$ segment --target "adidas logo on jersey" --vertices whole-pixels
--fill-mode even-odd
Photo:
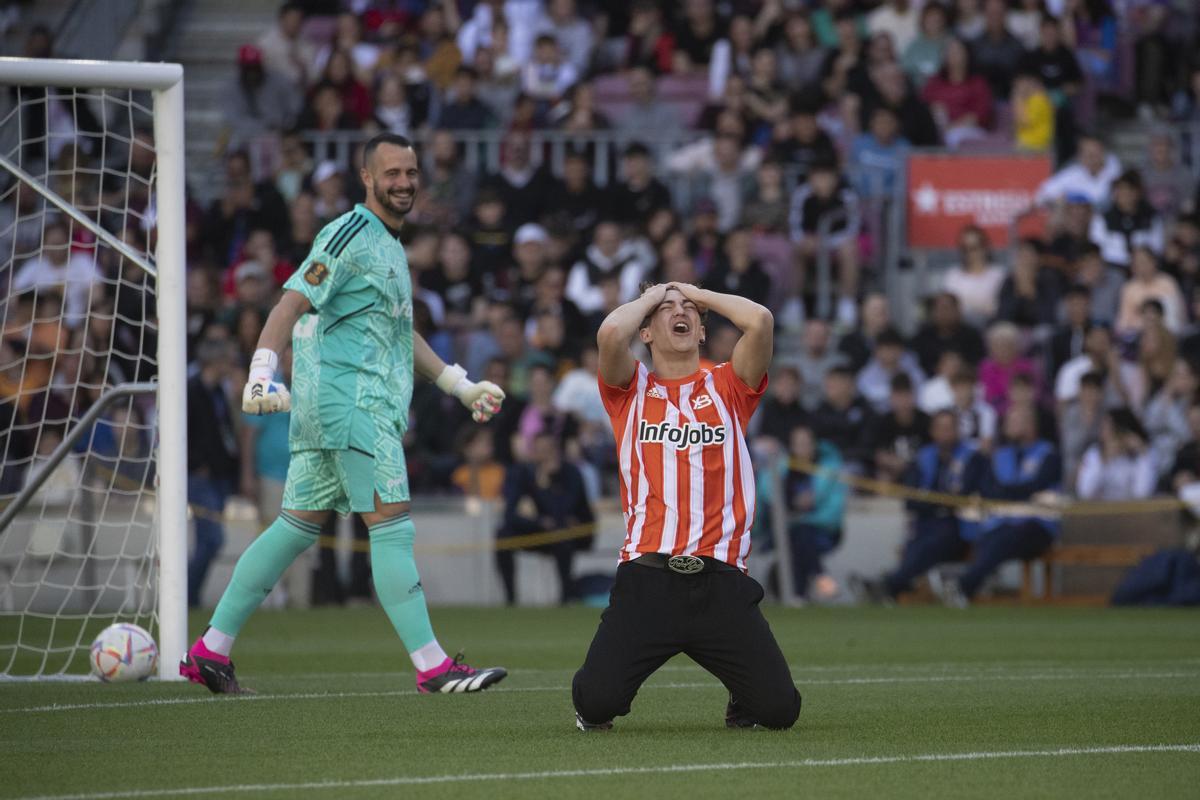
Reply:
[[[712,426],[706,423],[685,423],[681,426],[671,424],[666,422],[652,423],[642,420],[639,425],[638,438],[642,443],[655,443],[671,445],[680,450],[698,444],[705,446],[724,443],[728,434],[723,426]]]
[[[653,385],[646,391],[646,396],[655,399],[667,400],[668,396],[665,389],[657,385]]]

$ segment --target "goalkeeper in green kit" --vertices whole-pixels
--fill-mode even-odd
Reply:
[[[180,665],[180,674],[216,693],[242,693],[229,654],[242,627],[298,555],[314,544],[330,512],[358,513],[369,528],[373,578],[377,595],[414,664],[419,692],[476,692],[505,678],[503,668],[476,669],[446,654],[434,636],[413,554],[414,528],[409,516],[410,501],[402,438],[406,428],[415,372],[460,400],[480,423],[498,412],[505,393],[491,382],[471,382],[459,365],[447,366],[413,328],[412,287],[405,252],[397,237],[404,219],[413,207],[420,182],[419,160],[411,143],[402,136],[381,133],[365,145],[361,173],[367,200],[321,229],[306,260],[289,280],[263,328],[243,395],[243,411],[253,414],[291,411],[289,438],[291,457],[280,516],[243,553],[204,633],[192,646]],[[292,392],[275,380],[279,354],[287,345],[290,334],[293,348]]]

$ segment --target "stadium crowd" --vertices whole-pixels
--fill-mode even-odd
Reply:
[[[800,592],[820,590],[821,556],[838,542],[848,490],[835,470],[957,494],[1026,500],[1048,489],[1102,501],[1143,498],[1200,481],[1200,215],[1195,174],[1180,161],[1175,123],[1200,121],[1200,62],[1195,55],[1196,9],[1154,0],[882,0],[695,0],[609,4],[556,0],[356,2],[285,2],[272,28],[246,38],[223,98],[226,125],[219,196],[189,205],[187,286],[191,503],[218,512],[235,492],[277,508],[287,464],[286,418],[244,419],[237,410],[246,364],[280,285],[305,258],[316,232],[364,196],[354,163],[325,159],[312,134],[365,138],[384,129],[419,140],[424,170],[417,206],[404,230],[418,329],[443,358],[504,387],[509,397],[497,418],[482,428],[432,386],[417,386],[406,441],[413,492],[459,492],[505,503],[503,536],[587,525],[596,499],[616,495],[618,471],[609,423],[596,386],[595,331],[607,312],[636,295],[642,282],[686,281],[745,295],[774,309],[780,329],[770,388],[751,426],[762,471],[778,468],[780,481],[759,480],[761,500],[784,491]],[[1002,251],[975,225],[960,231],[956,264],[938,275],[917,330],[899,331],[881,288],[879,213],[902,189],[906,154],[927,147],[1049,153],[1059,167],[1037,194],[1049,217],[1044,232]],[[45,357],[79,334],[82,317],[113,319],[113,299],[87,287],[113,267],[68,246],[69,228],[54,224],[35,258],[14,265],[3,347],[5,414],[50,416],[23,386],[55,387],[79,364]],[[914,504],[911,512],[929,535],[874,592],[895,595],[928,563],[962,556],[966,539],[945,507]],[[126,376],[149,377],[148,299],[122,289],[115,333],[133,354],[108,368]],[[978,571],[963,578],[967,596],[998,561],[1033,552],[1053,535],[1051,523],[1032,518],[1011,522],[1006,547],[977,548]],[[1124,164],[1090,125],[1122,110],[1153,127],[1148,153]],[[473,172],[464,136],[481,129],[501,132],[499,169]],[[715,364],[729,358],[737,331],[710,318],[704,356]],[[558,130],[571,141],[556,169],[533,148],[532,133]],[[818,303],[814,264],[826,256],[834,268],[832,299]],[[596,174],[598,140],[620,142],[611,175]],[[22,191],[3,209],[9,238],[31,235],[20,227]],[[13,434],[5,445],[6,461],[25,464],[34,454]],[[58,307],[43,314],[23,288],[65,286],[35,296]],[[686,103],[660,101],[667,86],[692,90]],[[686,143],[664,155],[653,144],[677,133]],[[575,543],[548,548],[566,571]],[[512,599],[512,556],[499,563]],[[40,379],[19,371],[39,353]],[[219,548],[219,529],[197,535]]]

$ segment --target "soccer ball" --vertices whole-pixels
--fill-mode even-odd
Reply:
[[[154,640],[146,630],[134,624],[118,623],[105,628],[91,644],[90,661],[92,672],[104,682],[122,682],[148,679],[153,673],[158,661],[158,651]]]

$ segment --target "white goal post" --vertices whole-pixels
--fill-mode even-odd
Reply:
[[[19,181],[21,190],[30,189],[69,221],[94,235],[98,247],[107,247],[141,267],[154,281],[157,306],[157,453],[149,457],[156,462],[157,490],[152,494],[156,529],[152,534],[153,585],[156,589],[157,637],[160,654],[158,677],[165,680],[179,680],[176,662],[187,648],[186,581],[188,523],[186,441],[187,420],[186,397],[185,199],[183,69],[179,64],[12,58],[0,58],[0,87],[59,87],[77,92],[120,90],[152,93],[153,142],[156,160],[149,207],[154,220],[146,232],[147,241],[157,234],[153,260],[129,248],[119,235],[112,234],[40,179],[23,169],[12,153],[0,153],[0,177],[7,173]],[[128,383],[105,391],[116,399],[150,389],[145,384]],[[11,520],[24,504],[11,501],[0,517],[0,541],[8,531],[5,519]],[[66,439],[42,469],[48,474],[70,449]],[[26,499],[43,475],[32,475],[17,501]],[[46,130],[51,129],[50,113],[46,111]],[[106,403],[103,394],[94,409]]]

